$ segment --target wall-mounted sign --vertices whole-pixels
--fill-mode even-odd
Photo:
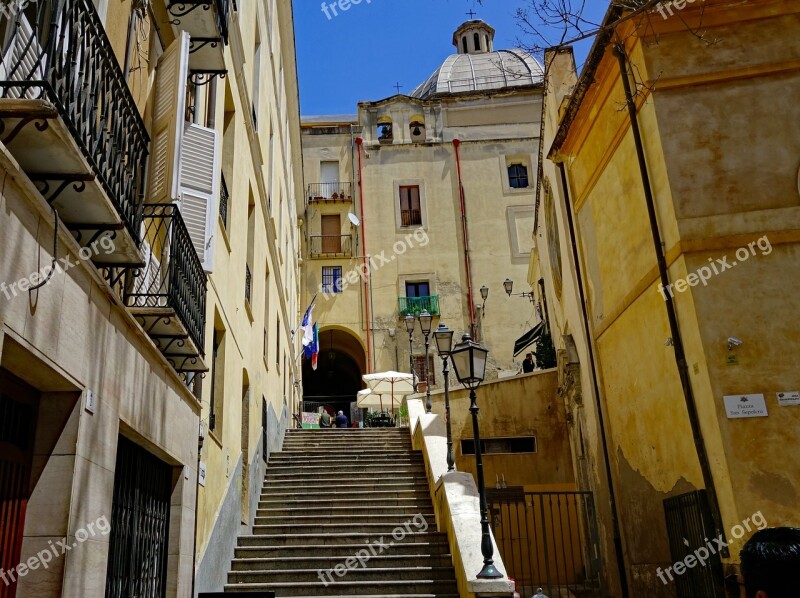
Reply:
[[[780,406],[795,406],[800,405],[800,392],[796,391],[788,391],[786,392],[782,392],[776,393],[778,400]]]
[[[206,464],[201,461],[199,465],[199,480],[198,478],[199,485],[205,487],[206,483]]]
[[[92,390],[88,389],[85,392],[85,399],[84,406],[86,411],[91,414],[95,414],[97,405],[97,399],[95,395]]]
[[[765,398],[763,394],[753,394],[749,395],[741,395],[725,396],[724,399],[728,419],[767,417],[768,415]]]

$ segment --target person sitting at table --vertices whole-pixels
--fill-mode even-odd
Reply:
[[[336,420],[336,428],[349,428],[349,422],[348,417],[344,415],[343,411],[340,410],[337,415]]]

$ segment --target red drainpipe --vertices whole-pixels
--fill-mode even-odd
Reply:
[[[472,279],[468,229],[467,222],[464,187],[463,187],[461,166],[459,149],[460,143],[459,139],[454,139],[453,143],[455,150],[457,165],[460,203],[462,226],[462,231],[464,246],[464,255],[466,274],[470,321],[470,329],[473,339],[476,339],[477,333]]]
[[[366,248],[366,229],[364,213],[364,196],[362,170],[362,149],[363,139],[359,137],[354,140],[358,147],[358,169],[359,175],[358,179],[360,211],[363,261],[363,270],[365,273],[369,272],[369,267]],[[371,331],[369,281],[369,275],[364,275],[364,300],[366,316],[365,322],[366,326],[367,362],[367,373],[372,373],[372,368]]]

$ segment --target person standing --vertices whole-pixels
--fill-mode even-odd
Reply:
[[[339,411],[336,418],[336,427],[341,429],[349,427],[349,422],[348,417],[344,415],[343,411]]]
[[[324,408],[320,408],[320,418],[319,422],[320,428],[325,429],[330,429],[332,426],[332,420],[330,414]]]
[[[726,590],[730,598],[794,598],[798,595],[797,572],[800,567],[800,528],[786,527],[760,529],[754,534],[743,547],[740,554],[741,564],[741,575],[729,575],[725,580]]]
[[[523,373],[533,373],[535,366],[532,353],[527,353],[524,360],[522,364]]]

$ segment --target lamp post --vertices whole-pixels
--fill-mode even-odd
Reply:
[[[452,343],[454,331],[448,328],[444,323],[440,323],[437,329],[434,333],[434,337],[439,355],[443,361],[444,392],[445,398],[446,423],[447,437],[447,458],[448,472],[455,471],[451,424],[449,386],[449,373],[448,362],[452,348]]]
[[[470,391],[470,410],[472,417],[480,504],[481,526],[482,530],[481,549],[485,564],[476,577],[483,579],[501,579],[502,575],[493,564],[493,546],[491,541],[483,469],[481,444],[478,417],[479,410],[477,404],[476,390],[484,379],[486,370],[488,350],[475,341],[466,333],[459,344],[451,350],[450,355],[456,375],[460,383],[467,387]]]
[[[412,376],[412,382],[415,393],[417,389],[416,380],[414,375],[413,358],[413,335],[415,324],[415,319],[412,314],[408,314],[405,318],[405,323],[409,338],[409,350],[410,372]]]
[[[513,292],[513,281],[507,278],[503,284],[505,290],[508,296],[511,297]],[[533,304],[534,300],[534,295],[533,291],[528,293],[520,293],[512,295],[516,296],[528,298]]]
[[[427,310],[423,310],[419,316],[421,330],[424,336],[425,348],[425,364],[424,368],[426,379],[426,411],[428,414],[432,413],[432,407],[430,383],[430,377],[428,372],[429,366],[429,337],[431,330],[433,317]]]

